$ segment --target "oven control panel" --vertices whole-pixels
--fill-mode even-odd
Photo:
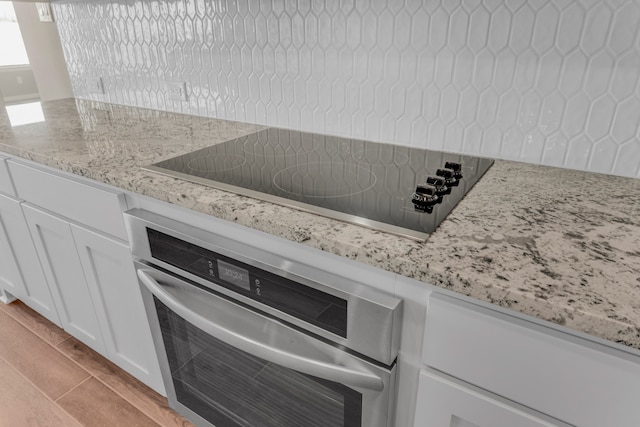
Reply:
[[[147,235],[152,257],[213,283],[262,303],[340,336],[346,339],[347,331],[347,301],[316,289],[244,263],[161,232],[157,230],[147,227]]]

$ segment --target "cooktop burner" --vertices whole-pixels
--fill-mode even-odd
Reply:
[[[144,169],[264,200],[412,238],[424,240],[457,204],[492,164],[493,160],[474,157],[281,129],[271,128],[157,163]]]

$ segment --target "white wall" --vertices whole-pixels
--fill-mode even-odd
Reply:
[[[39,98],[38,88],[31,67],[27,65],[20,66],[0,67],[0,98],[3,98],[5,102],[16,102]]]
[[[427,148],[640,177],[640,3],[636,0],[268,0],[95,0],[53,0],[74,92],[78,97],[352,137]],[[165,98],[165,81],[187,82],[189,102],[170,101]],[[99,94],[90,89],[96,77],[103,77],[106,94]]]
[[[14,7],[31,66],[37,85],[41,100],[45,101],[72,97],[73,93],[57,29],[55,23],[45,22],[40,22],[38,16],[35,4],[27,2],[14,2]]]

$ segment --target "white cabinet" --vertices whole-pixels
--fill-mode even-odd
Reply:
[[[92,295],[99,323],[100,323],[108,358],[162,394],[164,389],[158,363],[155,354],[150,331],[128,245],[106,237],[98,233],[75,225],[70,225],[89,290]]]
[[[63,328],[68,332],[98,352],[106,354],[104,343],[93,303],[80,262],[69,223],[58,217],[24,203],[23,210],[49,285]]]
[[[33,309],[51,321],[61,326],[59,318],[46,280],[21,208],[19,200],[0,194],[0,251],[0,274],[3,278],[4,285],[0,285]],[[8,286],[5,282],[11,282],[13,286]]]
[[[429,370],[423,370],[420,375],[417,410],[414,427],[556,427],[565,425],[528,413],[522,408],[517,408],[478,390]]]
[[[7,162],[8,158],[4,156],[0,155],[0,193],[11,196],[15,196],[15,190],[9,171]]]
[[[62,218],[26,203],[23,209],[49,284],[64,329],[72,335],[109,359],[160,393],[165,393],[161,375],[129,248],[126,244],[95,231],[73,224]]]
[[[5,218],[9,206],[7,206],[10,202],[7,197],[0,195],[0,289],[8,292],[15,297],[21,297],[26,294],[23,281],[18,267],[17,262],[12,245],[9,239],[8,230],[10,229]]]
[[[7,235],[6,228],[0,212],[0,302],[7,303],[11,302],[15,298],[14,296],[21,286],[17,279],[18,274],[18,270],[12,248]],[[5,194],[14,195],[14,188],[8,170],[6,162],[7,158],[0,156],[0,194]]]
[[[22,160],[11,159],[5,162],[17,196],[26,201],[21,204],[16,200],[16,206],[23,218],[23,227],[28,238],[35,246],[30,261],[39,259],[50,292],[59,316],[59,323],[68,332],[161,394],[165,393],[158,362],[129,249],[122,212],[127,207],[124,192],[96,182]]]
[[[550,323],[509,314],[433,292],[429,300],[424,340],[423,364],[472,385],[563,422],[584,427],[619,426],[640,426],[640,407],[637,400],[640,395],[640,357],[631,350],[621,349],[563,329]],[[418,405],[429,405],[430,396],[422,397]]]

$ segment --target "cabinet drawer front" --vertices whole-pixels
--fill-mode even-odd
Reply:
[[[0,155],[0,192],[11,196],[15,196],[15,192],[9,172],[8,168],[7,163],[8,158],[4,157],[5,156]]]
[[[517,408],[503,401],[493,397],[479,390],[470,388],[428,370],[423,370],[420,375],[414,427],[487,427],[568,427],[564,424],[536,416],[524,411],[524,408]]]
[[[100,185],[89,180],[70,176],[68,177],[60,173],[39,168],[12,160],[9,160],[9,167],[18,196],[32,204],[36,205],[75,221],[116,237],[123,240],[127,240],[127,236],[122,213],[126,206],[123,193]]]
[[[441,295],[432,294],[429,303],[425,333],[423,360],[425,364],[477,386],[556,418],[575,425],[600,427],[607,425],[638,425],[640,410],[637,399],[640,394],[640,357],[531,322]]]

